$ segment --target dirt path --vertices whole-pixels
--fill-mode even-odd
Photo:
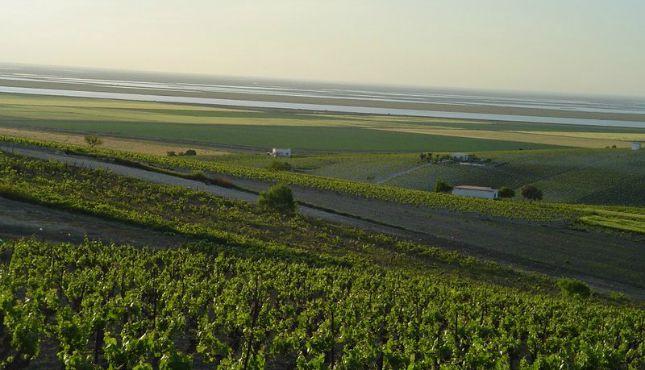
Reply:
[[[128,245],[158,247],[163,248],[180,246],[188,240],[184,237],[172,234],[164,233],[119,222],[106,220],[99,217],[74,213],[42,206],[8,199],[0,197],[0,238],[5,240],[26,237],[33,237],[44,240],[62,242],[81,243],[86,237],[89,239]]]
[[[455,249],[473,255],[556,276],[572,276],[586,281],[598,288],[605,290],[622,290],[633,296],[645,299],[645,237],[592,230],[576,230],[558,223],[533,223],[467,214],[357,197],[339,193],[308,188],[292,187],[297,200],[313,206],[300,206],[299,210],[303,215],[374,231],[386,233],[432,245]],[[96,159],[53,152],[38,148],[12,147],[7,144],[0,144],[0,150],[31,157],[58,161],[80,167],[109,170],[116,174],[158,183],[180,186],[232,199],[254,202],[257,196],[253,193],[210,185],[173,176],[101,161]],[[233,177],[233,182],[242,187],[256,192],[264,190],[271,184]]]
[[[418,170],[432,165],[432,163],[426,163],[408,169],[403,171],[398,172],[389,175],[374,182],[377,184],[382,184],[387,182],[395,178],[409,174]]]

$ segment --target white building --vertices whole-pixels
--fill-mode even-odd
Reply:
[[[450,153],[450,158],[454,160],[461,161],[468,161],[471,159],[471,155],[466,153],[456,152],[452,153]]]
[[[291,157],[291,149],[289,148],[283,148],[285,149],[277,148],[273,148],[271,152],[267,153],[270,155],[275,158],[280,157]]]
[[[460,186],[455,186],[452,191],[452,194],[460,196],[477,198],[490,199],[498,199],[498,190],[488,187],[473,186],[465,185]]]
[[[637,151],[641,149],[641,143],[639,142],[632,142],[631,147],[631,148],[633,151]]]

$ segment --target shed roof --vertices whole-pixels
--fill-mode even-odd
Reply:
[[[498,190],[489,187],[485,187],[468,185],[457,185],[459,186],[455,186],[454,189],[471,190],[481,191],[490,192],[495,192]]]

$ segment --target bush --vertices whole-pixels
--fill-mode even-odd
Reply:
[[[258,198],[258,203],[260,207],[277,211],[284,213],[291,213],[295,211],[296,205],[291,189],[282,184],[271,186],[266,192],[261,192]]]
[[[92,148],[93,148],[102,144],[102,139],[95,135],[88,135],[84,137],[85,142]]]
[[[628,299],[624,293],[622,292],[613,291],[609,293],[609,298],[614,301],[619,302],[626,302],[629,300]]]
[[[292,167],[287,161],[283,162],[275,160],[274,160],[266,167],[269,169],[275,171],[289,171],[293,168]]]
[[[561,291],[565,295],[572,296],[576,296],[582,298],[588,298],[591,294],[591,288],[585,283],[581,281],[575,279],[567,278],[557,279],[557,284]]]
[[[195,156],[197,155],[196,151],[192,149],[189,149],[184,152],[185,157],[186,156]]]
[[[441,180],[437,180],[434,186],[434,192],[440,192],[447,193],[451,191],[453,187],[446,183]]]
[[[541,190],[532,185],[526,185],[521,188],[521,193],[524,198],[531,200],[542,200],[543,196],[543,194]]]
[[[172,157],[177,155],[178,154],[174,151],[167,151],[167,153],[166,153],[168,157]]]
[[[506,187],[501,187],[498,191],[498,196],[502,198],[511,198],[515,196],[515,192],[513,189]]]

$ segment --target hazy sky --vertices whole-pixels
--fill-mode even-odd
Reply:
[[[8,62],[161,71],[387,84],[635,95],[645,96],[645,0],[286,0],[0,0],[0,62]]]

